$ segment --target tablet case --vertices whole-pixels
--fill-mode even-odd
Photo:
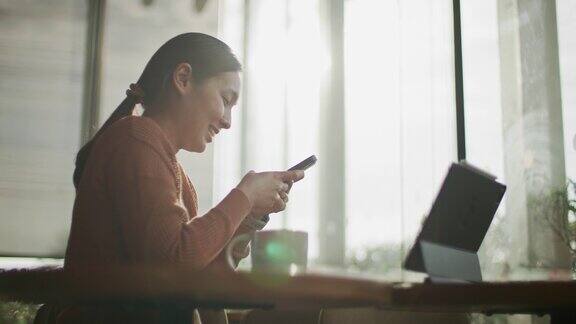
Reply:
[[[494,177],[468,164],[462,162],[452,164],[438,194],[415,242],[405,260],[404,268],[409,270],[428,273],[431,278],[443,278],[474,282],[482,280],[477,253],[487,232],[507,187],[496,181]]]

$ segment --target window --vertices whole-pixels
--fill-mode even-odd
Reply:
[[[314,152],[335,144],[345,148],[344,175],[345,211],[345,268],[376,273],[394,280],[410,278],[410,274],[401,271],[401,263],[431,204],[450,163],[456,160],[455,84],[452,1],[388,1],[348,0],[344,2],[344,53],[345,125],[333,131],[346,134],[342,143],[328,143],[316,130],[322,122],[322,114],[316,115],[322,100],[316,101],[314,93],[321,91],[323,69],[334,71],[333,53],[322,47],[325,40],[315,35],[317,20],[322,26],[321,1],[315,4],[279,0],[275,1],[251,1],[245,16],[245,105],[242,110],[244,132],[237,158],[243,161],[244,169],[279,169],[304,157],[290,154],[290,148],[297,135],[308,134],[307,146]],[[530,241],[549,241],[541,229],[547,227],[531,216],[519,216],[519,212],[532,209],[525,188],[550,189],[550,185],[525,178],[520,186],[513,173],[529,170],[523,163],[536,163],[540,155],[547,170],[560,170],[554,180],[564,186],[563,170],[573,178],[574,152],[571,141],[574,136],[572,98],[569,90],[574,80],[571,60],[573,43],[568,36],[573,26],[571,16],[574,12],[567,1],[558,1],[558,10],[549,3],[520,4],[513,15],[503,2],[493,1],[486,2],[462,1],[462,24],[466,153],[468,162],[487,170],[510,186],[481,252],[486,278],[496,279],[533,276],[535,268],[549,264],[555,269],[570,259],[557,239],[550,250],[540,250],[541,259],[505,266],[513,249],[528,251],[535,246]],[[318,248],[322,228],[326,227],[319,204],[322,178],[304,182],[307,198],[293,196],[291,209],[272,220],[271,228],[294,228],[308,230],[312,242],[311,257],[319,261],[325,252]],[[553,122],[532,119],[536,126],[529,124],[524,116],[510,114],[510,104],[518,104],[521,96],[511,91],[520,87],[527,96],[542,87],[529,88],[528,77],[555,73],[558,86],[543,97],[557,102],[553,115],[561,111],[564,117]],[[523,63],[524,80],[503,80],[518,74],[511,69],[518,62],[512,59],[523,51],[554,59],[554,45],[545,38],[532,50],[521,43],[517,49],[511,37],[527,37],[527,29],[512,34],[507,28],[526,16],[544,20],[546,37],[558,37],[559,70],[553,71],[553,67],[540,67],[536,59]],[[290,37],[296,33],[298,21],[306,21],[308,32],[295,37],[304,46],[294,47]],[[528,147],[517,143],[520,132],[541,151],[538,156],[530,156]],[[542,127],[559,130],[553,138],[537,137]],[[306,67],[307,79],[291,78],[299,67]],[[303,47],[311,65],[293,65],[302,55]],[[323,173],[323,157],[319,155],[319,164],[308,174]],[[291,119],[301,113],[301,107],[306,107],[305,118]],[[517,229],[518,237],[510,236],[510,226]],[[556,163],[561,160],[561,168],[548,168]],[[305,223],[300,215],[312,215]],[[513,129],[522,123],[522,132]],[[538,109],[549,103],[532,106]],[[559,149],[555,142],[566,144]]]
[[[346,256],[337,268],[376,274],[391,280],[409,280],[412,275],[400,269],[403,260],[451,162],[457,160],[456,143],[453,1],[329,0],[242,0],[208,1],[204,10],[198,11],[193,1],[165,0],[110,0],[106,2],[103,30],[101,97],[96,124],[101,124],[124,98],[127,85],[136,81],[153,52],[170,37],[190,30],[221,36],[244,62],[242,103],[233,112],[233,128],[223,133],[202,155],[184,154],[179,157],[198,189],[201,214],[221,200],[248,170],[282,170],[315,153],[320,161],[293,190],[288,210],[272,217],[268,229],[286,228],[309,232],[309,256],[313,267],[323,268],[323,254]],[[486,279],[547,278],[570,266],[569,246],[554,231],[552,225],[565,220],[566,213],[548,211],[548,197],[564,187],[566,178],[576,180],[576,76],[575,5],[571,0],[510,2],[461,0],[466,155],[468,161],[494,174],[509,187],[480,254]],[[23,1],[0,0],[2,35],[0,57],[0,115],[0,193],[0,255],[59,257],[64,254],[74,196],[72,183],[73,161],[81,142],[87,63],[87,1]],[[325,205],[342,193],[344,210],[332,224]],[[324,235],[332,230],[345,242],[326,246]],[[342,177],[342,185],[330,187],[327,175]],[[330,107],[326,103],[326,93],[343,100]],[[320,152],[342,151],[335,161]],[[343,123],[328,124],[332,111]],[[329,170],[336,161],[342,172]]]
[[[304,182],[295,186],[288,209],[280,215],[274,215],[268,228],[304,229],[309,233],[311,262],[322,269],[321,253],[347,253],[349,262],[338,266],[387,274],[391,278],[398,278],[402,254],[407,250],[450,162],[456,159],[455,146],[451,1],[430,3],[426,1],[411,4],[393,2],[349,0],[344,7],[345,93],[345,129],[333,128],[334,133],[344,132],[347,136],[337,145],[345,146],[345,187],[346,197],[346,251],[329,251],[338,248],[336,244],[323,252],[319,247],[320,227],[330,226],[320,215],[319,192],[321,185],[319,175],[331,164],[320,155],[318,164],[308,172]],[[245,41],[244,105],[241,110],[244,130],[243,149],[235,158],[244,161],[244,171],[283,169],[311,154],[320,152],[329,145],[319,132],[321,121],[319,94],[325,73],[336,67],[322,39],[320,1],[272,1],[251,1],[245,10]],[[366,266],[366,250],[383,248],[382,253],[395,256],[392,264],[387,260]],[[422,21],[428,26],[426,34],[421,32]],[[223,187],[220,197],[230,189]],[[237,2],[227,1],[228,8]],[[380,35],[371,39],[366,35]]]

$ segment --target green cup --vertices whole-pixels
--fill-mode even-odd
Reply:
[[[307,264],[308,242],[308,233],[303,231],[283,230],[267,230],[265,231],[258,231],[251,235],[245,234],[235,237],[229,244],[227,248],[227,254],[230,265],[233,265],[231,254],[234,245],[239,242],[248,240],[251,241],[251,250],[252,272],[278,273],[291,275],[306,272]]]

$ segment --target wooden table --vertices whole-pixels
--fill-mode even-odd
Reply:
[[[240,273],[196,273],[185,269],[137,268],[116,269],[92,269],[70,273],[61,270],[39,271],[11,271],[0,273],[0,299],[37,303],[56,302],[90,303],[95,302],[151,302],[182,303],[200,307],[301,309],[313,308],[366,307],[395,310],[455,312],[465,312],[523,314],[551,314],[554,323],[576,323],[576,281],[520,282],[467,284],[461,283],[437,284],[423,283],[411,284],[323,275],[308,274],[291,277],[275,275]]]

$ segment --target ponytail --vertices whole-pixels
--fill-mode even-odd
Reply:
[[[127,96],[113,112],[103,125],[94,136],[91,140],[90,140],[81,148],[77,154],[75,162],[75,169],[73,175],[73,182],[76,189],[78,189],[80,181],[94,142],[105,129],[121,118],[132,115],[135,106],[138,100],[133,96]]]

